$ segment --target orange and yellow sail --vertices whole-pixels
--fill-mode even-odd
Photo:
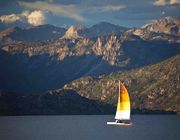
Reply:
[[[130,101],[129,96],[127,90],[124,85],[123,83],[119,82],[119,92],[118,101],[116,113],[115,119],[120,120],[130,120]]]

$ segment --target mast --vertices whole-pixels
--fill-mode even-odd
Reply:
[[[120,82],[121,84],[120,80],[118,80],[119,82],[119,91],[118,100],[118,104],[120,104],[120,91],[121,93]],[[117,123],[119,119],[117,119],[116,121]]]
[[[120,96],[120,79],[119,81],[119,98]]]

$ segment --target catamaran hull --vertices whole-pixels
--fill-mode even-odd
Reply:
[[[133,124],[131,123],[123,123],[111,122],[107,122],[108,125],[112,125],[121,126],[131,126]]]

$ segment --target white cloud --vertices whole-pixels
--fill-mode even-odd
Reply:
[[[20,16],[19,16],[15,14],[9,14],[11,15],[6,15],[0,16],[0,21],[4,23],[11,23],[16,22],[20,20],[21,20]]]
[[[40,25],[44,24],[46,17],[45,13],[41,11],[37,10],[30,12],[29,11],[25,11],[19,14],[13,14],[0,16],[0,20],[2,23],[11,24],[19,22],[21,23],[25,23],[36,26],[39,25]]]
[[[38,1],[36,2],[19,2],[19,5],[24,7],[37,10],[48,11],[52,12],[54,15],[59,16],[63,16],[74,19],[79,21],[83,21],[86,19],[82,16],[81,16],[79,11],[77,7],[75,6],[77,5],[62,5],[49,3],[47,2]]]
[[[42,25],[44,22],[46,17],[45,16],[43,12],[41,11],[35,11],[31,12],[27,17],[27,20],[29,24],[36,26],[38,25]]]
[[[179,4],[180,2],[180,0],[154,0],[154,3],[152,4],[159,6],[168,5]]]

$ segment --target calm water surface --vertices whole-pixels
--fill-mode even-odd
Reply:
[[[16,116],[0,117],[0,140],[180,140],[180,116],[174,115],[133,115],[132,118],[133,125],[129,127],[115,126],[110,126],[105,123],[108,121],[113,121],[115,116],[109,115],[90,115],[88,116],[84,115],[80,116],[78,115],[76,116]]]

